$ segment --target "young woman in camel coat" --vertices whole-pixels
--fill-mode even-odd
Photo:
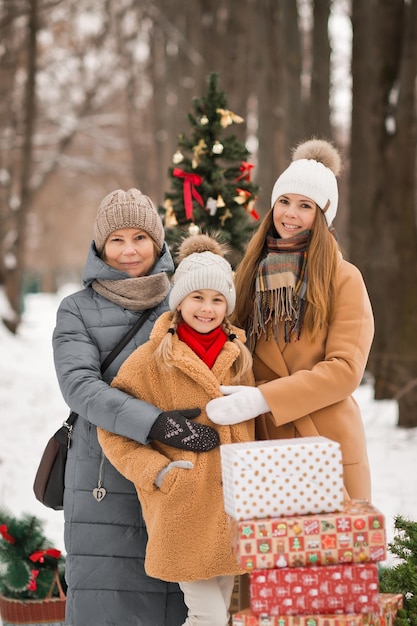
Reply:
[[[213,422],[223,425],[240,423],[245,419],[256,417],[256,435],[258,439],[275,439],[322,435],[340,443],[344,468],[344,481],[347,493],[352,498],[371,500],[371,484],[364,429],[359,408],[352,394],[362,380],[374,333],[374,321],[370,302],[361,274],[357,268],[343,259],[335,238],[332,223],[337,211],[338,193],[336,177],[340,167],[340,157],[332,145],[325,141],[311,140],[299,146],[293,156],[293,161],[277,180],[272,191],[271,208],[250,243],[236,274],[237,303],[234,320],[246,330],[253,353],[256,388],[246,389],[242,386],[221,387],[225,397],[210,402],[206,409]]]

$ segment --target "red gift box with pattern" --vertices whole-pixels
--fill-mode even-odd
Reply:
[[[266,614],[273,616],[279,615],[334,614],[350,613],[354,614],[379,612],[379,582],[377,565],[373,563],[364,564],[346,564],[330,565],[323,567],[319,566],[256,570],[250,573],[250,607],[255,615]]]
[[[379,596],[379,613],[351,614],[337,614],[299,615],[291,616],[287,615],[273,616],[265,614],[258,616],[254,615],[251,609],[245,609],[234,614],[232,618],[232,622],[233,626],[393,626],[398,611],[403,605],[403,596],[400,594],[381,593]]]
[[[346,615],[319,615],[313,616],[309,615],[303,616],[276,616],[264,615],[256,616],[249,608],[233,615],[232,622],[232,626],[374,626],[373,622],[369,620],[368,614]]]
[[[379,626],[393,626],[399,609],[403,608],[403,594],[386,593],[382,593],[380,596],[380,617]]]
[[[339,512],[277,518],[258,519],[246,521],[239,521],[231,517],[229,519],[232,537],[233,550],[242,568],[248,571],[255,569],[325,565],[341,563],[355,563],[376,562],[386,560],[386,538],[384,517],[369,501],[359,500],[352,500],[343,502],[343,510]]]

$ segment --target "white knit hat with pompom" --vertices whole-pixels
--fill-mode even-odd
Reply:
[[[178,257],[180,261],[173,278],[174,285],[169,297],[169,307],[173,312],[186,296],[195,291],[205,289],[209,289],[219,292],[225,297],[227,304],[227,316],[233,312],[236,300],[236,295],[231,265],[224,257],[226,250],[218,241],[207,235],[202,234],[191,236],[184,239],[179,249]]]
[[[286,170],[279,176],[274,185],[271,198],[271,207],[273,207],[278,198],[282,195],[293,193],[302,195],[314,201],[324,213],[328,226],[332,224],[337,212],[338,202],[338,186],[336,178],[340,172],[341,166],[341,159],[339,153],[332,144],[325,140],[313,139],[300,144],[293,153],[292,162]]]

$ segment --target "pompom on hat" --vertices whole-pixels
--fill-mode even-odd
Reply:
[[[155,207],[149,197],[143,194],[138,189],[132,188],[126,191],[119,189],[112,192],[103,198],[99,206],[94,225],[94,240],[98,253],[102,254],[106,242],[109,236],[116,230],[127,227],[138,228],[146,232],[154,241],[159,251],[162,249],[164,243],[165,235],[162,221]]]
[[[325,140],[313,139],[298,145],[293,153],[292,162],[276,181],[272,190],[271,203],[272,208],[280,196],[291,193],[303,195],[314,201],[324,213],[328,226],[331,225],[336,216],[338,204],[338,186],[336,178],[339,174],[341,169],[341,159],[339,153],[332,144]]]
[[[191,236],[183,240],[178,255],[179,264],[173,278],[174,285],[170,293],[169,304],[170,309],[174,311],[186,296],[195,291],[205,289],[209,289],[219,292],[225,297],[227,304],[227,316],[233,312],[236,300],[236,295],[231,264],[223,257],[227,250],[215,239],[205,234]]]

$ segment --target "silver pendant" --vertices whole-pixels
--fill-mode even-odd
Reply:
[[[93,490],[93,495],[95,499],[99,502],[101,502],[106,495],[106,489],[103,487],[98,487]]]

